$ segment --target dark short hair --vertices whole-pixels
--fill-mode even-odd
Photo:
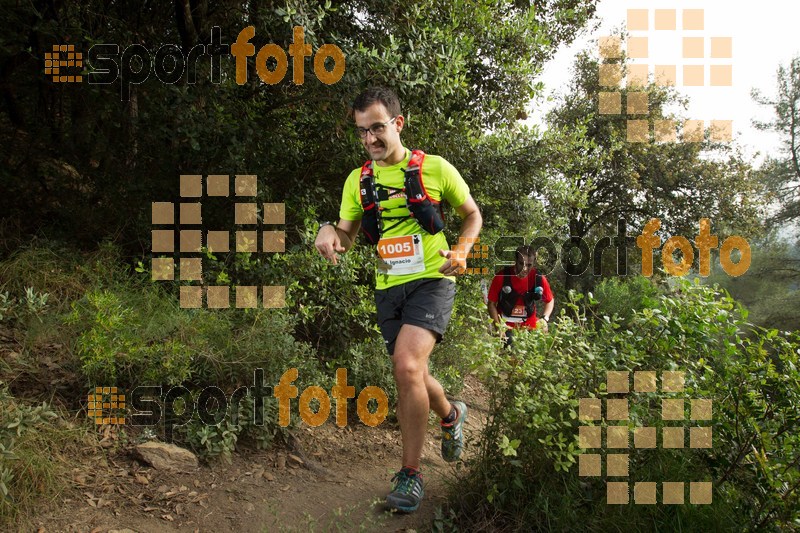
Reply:
[[[533,259],[535,262],[536,258],[536,249],[529,245],[520,245],[516,250],[516,257],[525,257]]]
[[[396,116],[401,114],[401,107],[399,98],[395,92],[389,88],[377,86],[379,87],[371,87],[360,93],[355,99],[352,107],[353,111],[358,111],[362,112],[377,102],[381,103],[384,105],[391,116]]]

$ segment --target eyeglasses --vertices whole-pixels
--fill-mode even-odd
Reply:
[[[384,123],[380,123],[374,124],[368,128],[364,128],[358,127],[355,128],[356,132],[362,139],[366,138],[368,132],[375,136],[381,135],[385,132],[386,126],[396,120],[399,115],[390,119]]]

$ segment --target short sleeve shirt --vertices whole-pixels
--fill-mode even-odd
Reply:
[[[510,275],[512,289],[518,294],[522,295],[534,289],[535,283],[536,269],[532,269],[525,278],[520,278],[514,274]],[[494,277],[490,286],[488,294],[488,300],[495,303],[499,302],[499,295],[505,281],[505,276],[504,271],[500,271]],[[542,276],[541,280],[542,292],[542,297],[541,301],[545,303],[552,301],[553,297],[550,286],[545,276]],[[509,327],[522,327],[535,328],[537,319],[534,312],[532,315],[522,322],[506,322]],[[515,310],[524,309],[524,303],[521,296],[515,304]]]
[[[373,170],[376,184],[390,188],[389,199],[380,202],[383,218],[383,238],[417,235],[421,237],[424,260],[424,271],[411,274],[390,275],[378,269],[376,277],[376,289],[384,289],[419,279],[447,277],[454,281],[452,276],[445,276],[437,270],[447,261],[437,252],[441,249],[448,251],[449,247],[443,231],[431,236],[411,217],[406,205],[405,195],[402,191],[405,177],[404,171],[410,160],[411,152],[406,149],[406,157],[401,163],[386,167],[373,164]],[[448,162],[440,156],[426,154],[422,164],[422,181],[430,197],[437,201],[445,200],[455,207],[459,207],[466,201],[470,193],[469,188],[458,171]],[[356,221],[361,219],[363,215],[359,191],[361,168],[357,168],[350,173],[344,185],[340,210],[340,218],[344,220]],[[401,217],[396,219],[387,217]]]

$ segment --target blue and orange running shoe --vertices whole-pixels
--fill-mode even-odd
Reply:
[[[386,500],[388,506],[392,509],[403,512],[409,513],[417,510],[424,495],[422,476],[420,471],[404,467],[392,477],[392,491],[387,495]]]
[[[456,461],[460,457],[463,447],[463,426],[466,420],[468,410],[466,404],[460,401],[453,401],[452,404],[457,411],[455,420],[450,423],[441,422],[441,427],[443,432],[443,436],[441,446],[441,452],[444,460],[450,462]]]

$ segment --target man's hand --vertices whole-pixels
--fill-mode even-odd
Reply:
[[[438,271],[447,276],[455,276],[466,272],[467,256],[473,245],[477,240],[480,229],[482,225],[482,218],[477,205],[472,197],[468,195],[466,199],[460,206],[456,207],[457,212],[462,221],[458,244],[454,245],[451,250],[439,250],[439,255],[448,259]]]
[[[548,333],[548,321],[543,319],[539,319],[536,323],[536,328],[540,330],[544,333]]]
[[[337,252],[344,253],[346,250],[342,245],[340,237],[336,229],[333,225],[326,225],[320,229],[315,242],[315,247],[323,257],[331,261],[334,265],[338,265],[338,257]]]
[[[466,270],[466,253],[463,252],[457,249],[453,250],[443,250],[439,249],[439,255],[448,259],[440,268],[438,271],[447,276],[453,276],[463,274]]]

